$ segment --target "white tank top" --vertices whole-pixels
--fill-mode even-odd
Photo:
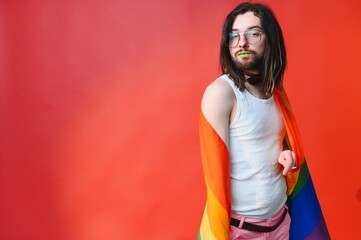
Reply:
[[[257,218],[268,218],[274,215],[282,208],[286,201],[286,182],[277,160],[282,149],[285,130],[281,114],[274,100],[273,96],[268,99],[260,99],[252,95],[246,90],[240,91],[233,81],[226,75],[220,77],[227,81],[234,91],[237,101],[237,111],[229,127],[230,141],[229,147],[230,155],[230,180],[232,207],[232,211],[245,216]]]

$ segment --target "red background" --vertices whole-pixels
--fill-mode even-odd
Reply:
[[[240,1],[202,0],[175,0],[139,1],[97,0],[10,1],[4,0],[0,2],[0,202],[0,238],[5,240],[44,239],[60,240],[167,239],[195,239],[205,203],[205,193],[198,141],[198,115],[201,97],[206,86],[219,75],[218,54],[221,27],[226,14],[237,5]],[[360,221],[361,209],[361,185],[359,145],[361,132],[361,103],[360,44],[361,3],[357,0],[329,1],[325,4],[312,0],[294,1],[269,0],[265,2],[273,8],[284,31],[289,62],[285,78],[285,83],[298,120],[310,169],[328,226],[333,239],[358,239],[361,235]]]

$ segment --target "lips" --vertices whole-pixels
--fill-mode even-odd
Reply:
[[[247,57],[252,53],[250,51],[246,51],[242,50],[240,51],[238,51],[237,54],[238,56]]]

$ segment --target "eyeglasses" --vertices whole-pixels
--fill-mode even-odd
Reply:
[[[235,32],[229,33],[229,40],[227,46],[233,48],[238,46],[241,37],[240,34],[243,34],[247,43],[253,45],[258,43],[261,41],[262,31],[257,29],[252,29],[241,32]]]

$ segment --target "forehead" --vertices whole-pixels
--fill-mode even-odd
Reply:
[[[253,12],[247,12],[243,14],[239,14],[235,19],[232,26],[232,30],[236,30],[241,31],[256,27],[257,27],[261,28],[262,26],[261,25],[260,18],[256,16],[255,16]]]

